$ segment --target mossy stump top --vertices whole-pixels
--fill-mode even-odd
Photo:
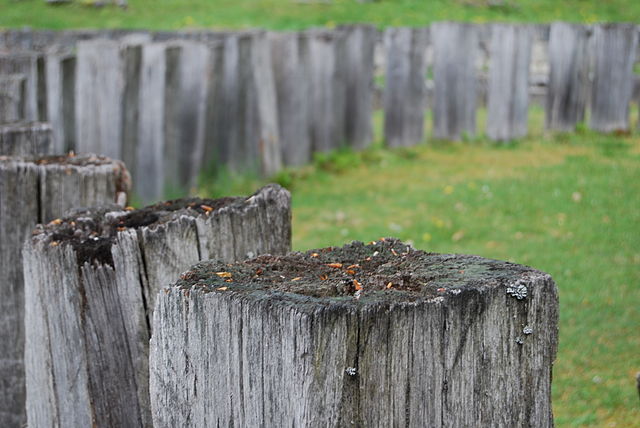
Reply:
[[[366,245],[359,242],[279,257],[265,256],[233,264],[211,261],[199,263],[181,275],[175,286],[161,291],[156,304],[150,360],[152,416],[159,427],[189,422],[198,426],[228,425],[323,426],[551,426],[551,367],[556,354],[558,304],[555,284],[549,275],[525,266],[473,256],[424,253],[394,239],[383,239]]]

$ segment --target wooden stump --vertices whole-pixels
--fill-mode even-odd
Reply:
[[[431,25],[431,32],[434,48],[434,82],[435,86],[433,108],[434,137],[438,139],[461,140],[465,135],[474,136],[476,131],[477,73],[477,61],[479,53],[479,34],[478,27],[473,24],[450,22],[441,22]]]
[[[9,125],[0,125],[0,155],[8,156],[43,155],[49,154],[53,145],[52,138],[52,131],[51,126],[47,123],[20,123]]]
[[[575,130],[576,125],[584,119],[587,98],[589,91],[589,60],[588,43],[591,32],[587,26],[557,22],[551,24],[549,39],[549,62],[550,72],[547,90],[546,113],[546,119],[545,123],[547,129],[567,132]]]
[[[373,25],[340,26],[337,31],[343,34],[344,46],[340,61],[341,68],[344,74],[345,96],[345,140],[348,145],[357,149],[362,149],[370,146],[373,136],[372,120],[373,110],[374,75],[374,49],[379,33]]]
[[[0,124],[10,123],[14,123],[25,119],[26,115],[25,111],[26,87],[25,85],[26,81],[25,76],[21,74],[0,75]]]
[[[386,145],[391,147],[410,146],[420,143],[424,140],[424,112],[426,104],[426,90],[425,81],[427,69],[426,56],[428,37],[428,29],[390,28],[385,31],[384,42],[386,54],[386,78],[384,92],[384,112],[385,116],[384,127]]]
[[[56,219],[68,210],[75,207],[117,202],[119,192],[126,192],[127,173],[121,162],[93,156],[25,158],[0,156],[0,274],[3,280],[0,284],[3,297],[0,304],[0,377],[3,381],[0,388],[0,427],[18,427],[24,423],[25,392],[23,360],[24,340],[24,304],[22,254],[22,245],[36,224]]]
[[[356,242],[345,246],[290,254],[284,257],[261,257],[233,265],[212,261],[201,263],[182,274],[176,285],[159,294],[155,309],[150,354],[150,386],[152,415],[155,426],[307,426],[358,426],[377,427],[400,426],[521,426],[552,427],[551,372],[557,346],[558,303],[556,286],[550,276],[528,267],[472,256],[423,253],[390,238],[366,245]]]
[[[148,344],[151,312],[158,290],[174,281],[191,264],[211,257],[231,261],[266,253],[285,254],[290,248],[290,194],[277,185],[269,185],[248,198],[186,199],[161,203],[136,211],[113,211],[92,209],[39,228],[33,238],[25,244],[26,313],[25,318],[26,339],[25,360],[27,383],[27,413],[29,426],[151,426],[148,390]]]
[[[591,100],[591,112],[589,124],[590,128],[602,132],[625,131],[629,129],[629,106],[632,94],[633,74],[633,66],[636,60],[638,40],[638,27],[634,24],[606,24],[596,26],[594,32],[594,54],[595,60],[594,77]]]
[[[309,113],[310,89],[308,64],[305,60],[306,56],[306,46],[301,40],[300,34],[296,32],[285,33],[272,31],[269,35],[278,109],[278,120],[283,164],[287,166],[300,166],[309,162],[312,158],[311,146],[310,123],[313,119]]]
[[[512,25],[496,24],[491,27],[490,60],[488,92],[488,110],[486,132],[490,139],[496,141],[507,141],[522,137],[527,134],[529,97],[529,73],[532,43],[532,31],[527,25]]]

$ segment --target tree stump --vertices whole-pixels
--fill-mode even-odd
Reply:
[[[491,26],[490,59],[487,110],[488,108],[486,133],[490,139],[496,141],[507,141],[522,137],[527,134],[529,97],[529,72],[531,59],[532,39],[532,31],[527,25],[517,25],[496,24]]]
[[[427,69],[426,54],[428,38],[428,29],[390,28],[385,31],[384,40],[386,55],[386,78],[384,90],[384,111],[385,117],[384,124],[385,140],[388,147],[409,146],[421,143],[424,139],[424,117],[426,102],[426,89],[425,80]]]
[[[551,24],[549,39],[549,64],[550,70],[546,106],[546,129],[569,132],[574,131],[577,123],[583,120],[590,86],[589,81],[589,60],[588,43],[591,32],[587,26],[557,22]]]
[[[21,123],[9,125],[0,125],[0,155],[8,156],[43,155],[50,154],[52,145],[52,131],[51,126],[47,123],[32,123],[28,124]]]
[[[154,426],[343,426],[385,427],[390,426],[522,426],[551,427],[551,372],[557,346],[558,303],[556,286],[549,275],[527,267],[473,256],[433,254],[415,250],[395,239],[384,239],[367,245],[357,242],[338,248],[328,248],[278,257],[267,256],[233,264],[210,261],[195,265],[172,287],[159,294],[155,309],[150,355],[150,387]]]
[[[253,196],[212,200],[193,198],[160,203],[140,210],[118,211],[91,209],[40,227],[25,245],[26,329],[25,363],[27,383],[27,415],[29,426],[151,426],[148,390],[148,346],[151,312],[159,289],[170,284],[193,263],[210,258],[232,261],[267,253],[285,254],[290,249],[290,194],[274,184],[257,191]]]
[[[23,359],[24,353],[24,288],[22,262],[22,248],[24,240],[29,236],[36,224],[56,219],[71,208],[115,202],[119,199],[126,199],[127,185],[127,173],[122,163],[105,158],[89,155],[73,157],[10,157],[0,156],[0,274],[3,279],[0,286],[3,297],[0,303],[0,376],[3,381],[0,385],[0,427],[19,427],[24,423],[25,387]]]
[[[0,124],[12,123],[24,120],[25,116],[25,107],[26,89],[25,84],[26,80],[24,75],[19,74],[0,75]]]
[[[633,67],[636,59],[638,42],[638,27],[634,24],[604,24],[595,26],[594,35],[594,52],[595,62],[591,101],[591,112],[589,124],[590,128],[602,132],[625,131],[629,129],[629,110],[632,93],[633,77]]]
[[[466,135],[473,136],[476,130],[477,76],[477,61],[479,53],[479,31],[477,26],[473,24],[450,22],[438,22],[431,25],[431,36],[433,41],[434,57],[434,96],[433,107],[434,137],[438,139],[459,140]]]

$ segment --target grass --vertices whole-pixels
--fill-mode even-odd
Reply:
[[[604,136],[581,129],[578,133],[550,135],[537,132],[531,137],[510,145],[494,145],[481,138],[459,144],[431,143],[407,149],[389,150],[377,147],[358,153],[345,150],[318,157],[312,166],[282,173],[275,178],[292,187],[294,248],[298,250],[341,244],[354,239],[368,241],[384,236],[396,236],[423,250],[446,253],[470,253],[530,265],[550,273],[558,284],[560,295],[560,348],[554,371],[553,395],[556,424],[561,427],[587,426],[600,427],[640,427],[640,403],[633,376],[640,371],[640,309],[640,135]],[[203,193],[247,193],[260,184],[256,179],[246,179],[203,188]],[[532,125],[541,122],[541,110],[536,110],[532,116]]]
[[[504,0],[502,5],[490,6],[498,1],[480,0],[380,0],[364,4],[354,0],[300,1],[294,0],[129,0],[128,10],[122,10],[114,6],[98,8],[88,5],[88,0],[77,0],[73,3],[51,7],[42,0],[3,0],[0,6],[0,27],[23,27],[63,29],[72,28],[143,28],[147,29],[230,28],[236,29],[258,27],[273,29],[299,29],[315,26],[332,27],[343,23],[366,22],[382,27],[391,26],[424,26],[434,21],[447,20],[457,20],[477,22],[501,21],[516,22],[549,22],[558,20],[589,23],[605,21],[640,22],[640,2],[633,0]]]

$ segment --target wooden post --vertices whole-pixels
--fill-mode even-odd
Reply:
[[[389,28],[385,31],[384,42],[386,54],[386,68],[384,94],[384,105],[385,117],[384,128],[386,144],[390,147],[410,146],[424,142],[424,116],[426,104],[426,89],[425,82],[427,69],[426,56],[428,37],[428,29],[395,28]]]
[[[584,120],[587,98],[590,86],[589,81],[589,65],[588,42],[592,31],[587,26],[557,22],[551,24],[549,39],[549,58],[550,74],[547,88],[546,117],[546,129],[569,132],[575,130],[576,124]]]
[[[326,152],[342,146],[345,140],[345,88],[344,75],[339,72],[338,55],[341,35],[332,31],[314,29],[303,32],[303,40],[305,44],[311,89],[311,93],[309,101],[310,107],[312,147],[313,152]]]
[[[0,124],[17,122],[25,119],[26,77],[21,74],[0,75]]]
[[[339,65],[344,74],[345,96],[345,139],[348,145],[357,149],[367,148],[371,143],[373,136],[372,122],[373,108],[374,74],[374,49],[379,33],[375,27],[371,25],[340,26],[337,31],[341,33],[344,40],[344,46]]]
[[[42,64],[42,58],[40,54],[30,51],[20,51],[22,52],[0,53],[0,76],[12,74],[20,74],[24,76],[25,80],[24,95],[24,117],[19,119],[30,121],[46,120],[45,113],[41,111],[44,105],[45,96],[42,82],[44,74]]]
[[[52,148],[55,154],[66,153],[71,150],[76,150],[75,100],[76,64],[76,57],[71,47],[53,47],[46,50],[45,58],[47,101],[47,112],[48,122],[51,123],[54,136],[54,144]]]
[[[636,59],[638,40],[638,30],[635,24],[605,24],[596,26],[594,32],[594,53],[595,59],[594,78],[591,99],[591,112],[589,124],[590,128],[602,132],[625,131],[629,129],[629,106],[632,94],[633,74],[633,66]]]
[[[527,25],[516,25],[495,24],[491,26],[490,59],[488,90],[488,111],[486,131],[488,137],[495,141],[507,141],[527,135],[527,125],[529,97],[529,73],[532,43],[532,31]]]
[[[0,284],[3,298],[0,302],[0,348],[0,377],[3,381],[0,388],[0,427],[18,427],[24,424],[25,387],[23,359],[24,341],[24,301],[22,259],[22,245],[36,224],[56,219],[68,210],[75,207],[116,202],[121,191],[126,196],[127,173],[121,162],[90,155],[74,157],[61,156],[57,157],[24,158],[0,156],[0,270],[3,280]]]
[[[285,257],[262,257],[231,265],[214,261],[199,263],[181,275],[181,280],[157,296],[150,350],[150,386],[152,415],[155,426],[260,426],[434,426],[553,426],[551,407],[551,372],[558,341],[558,302],[556,286],[549,275],[528,267],[472,256],[423,253],[390,238],[367,245],[355,242],[346,246],[291,254]]]
[[[8,125],[0,125],[0,155],[5,156],[45,155],[51,153],[52,141],[52,131],[51,126],[47,123],[31,123],[27,124],[21,123]]]
[[[26,313],[25,318],[26,337],[25,362],[27,381],[27,413],[29,426],[151,426],[148,389],[148,343],[152,310],[158,291],[175,280],[190,264],[212,257],[233,261],[263,253],[284,254],[290,249],[290,194],[276,185],[268,185],[247,199],[243,197],[212,200],[193,198],[160,203],[140,210],[128,211],[89,210],[39,228],[33,238],[25,244]]]
[[[312,157],[311,146],[310,123],[312,119],[310,115],[310,90],[308,65],[305,60],[306,56],[306,46],[301,40],[301,35],[296,32],[282,33],[270,32],[269,37],[278,108],[278,120],[283,164],[287,166],[299,166],[308,163]]]
[[[479,53],[479,37],[477,25],[472,24],[449,22],[439,22],[432,25],[431,32],[434,48],[434,82],[435,86],[433,111],[434,131],[434,137],[438,139],[461,140],[465,135],[474,136],[476,131],[477,67],[476,63]]]

